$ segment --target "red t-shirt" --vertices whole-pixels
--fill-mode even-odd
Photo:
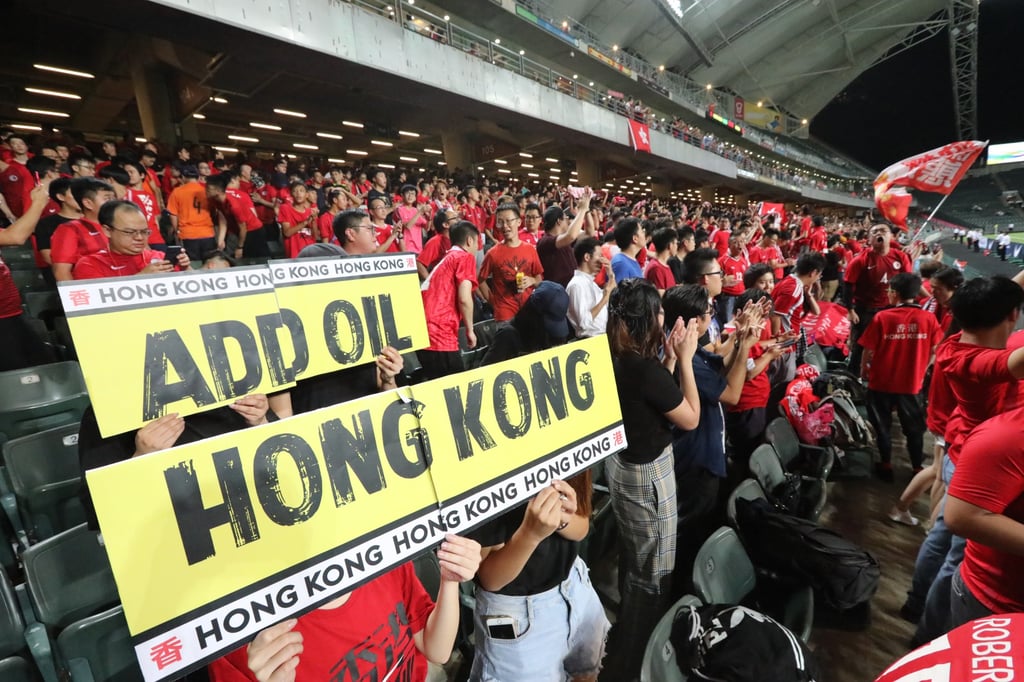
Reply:
[[[481,206],[471,206],[467,203],[461,207],[461,214],[462,218],[472,223],[482,232],[486,230],[487,226],[487,217],[485,209]]]
[[[914,305],[902,305],[878,312],[858,340],[859,344],[873,353],[867,384],[871,390],[899,394],[916,394],[920,392],[933,350],[942,339],[942,332],[935,316]]]
[[[423,283],[421,287],[430,344],[427,350],[444,351],[459,351],[458,330],[462,320],[458,300],[458,285],[464,281],[471,281],[474,290],[477,286],[476,261],[474,256],[458,246],[453,246]]]
[[[940,371],[933,371],[929,386],[927,410],[927,429],[937,436],[944,438],[948,424],[957,406],[956,399],[948,385],[944,374]]]
[[[316,242],[312,230],[308,227],[303,227],[291,235],[284,238],[284,243],[286,258],[295,258],[302,249]],[[302,211],[298,211],[291,203],[283,203],[279,208],[278,219],[282,226],[286,223],[292,226],[302,223],[309,218],[313,209],[312,204]]]
[[[728,243],[731,236],[731,231],[727,230],[716,230],[710,237],[711,246],[717,250],[720,258],[727,256],[729,252]]]
[[[823,253],[827,250],[827,235],[825,229],[822,227],[812,229],[809,241],[809,249],[814,252]]]
[[[787,331],[799,328],[800,322],[805,315],[804,306],[804,285],[795,275],[789,275],[776,284],[771,293],[773,305],[773,314],[777,314],[783,318],[782,328]]]
[[[252,202],[251,197],[238,189],[227,188],[224,202],[225,206],[225,213],[228,229],[237,234],[241,225],[245,225],[247,233],[262,229],[263,223],[257,215],[254,203]]]
[[[423,264],[429,272],[438,264],[451,247],[450,239],[447,234],[440,233],[436,235],[428,240],[417,257],[417,261]]]
[[[990,418],[972,431],[963,444],[948,494],[992,513],[1005,516],[1019,523],[1024,523],[1024,407]],[[969,538],[960,570],[965,584],[978,601],[996,614],[1024,611],[1024,557],[998,550]]]
[[[769,375],[767,368],[755,377],[744,382],[739,400],[735,405],[728,408],[728,412],[739,412],[767,406],[771,389]],[[765,353],[764,349],[758,344],[751,348],[747,364],[749,370],[753,368],[753,363]]]
[[[83,218],[62,223],[55,231],[51,239],[51,263],[57,263],[76,264],[81,258],[108,249],[108,240],[100,225]]]
[[[302,635],[303,648],[295,674],[296,681],[362,682],[367,680],[424,681],[427,673],[427,660],[416,648],[413,635],[424,630],[433,603],[415,574],[411,563],[407,563],[354,590],[346,603],[334,609],[317,609],[300,617],[294,629]],[[243,646],[224,657],[211,663],[208,669],[212,682],[257,682],[247,665],[247,647]]]
[[[11,158],[8,168],[0,174],[0,191],[4,196],[10,209],[15,216],[19,217],[28,209],[31,204],[30,192],[35,185],[32,175],[23,164]]]
[[[9,268],[7,264],[0,258],[0,319],[13,317],[22,314],[20,294],[14,281]]]
[[[519,294],[516,285],[516,276],[518,272],[533,277],[544,274],[535,247],[521,243],[514,248],[502,243],[496,245],[487,252],[479,273],[479,281],[486,281],[490,278],[491,303],[496,321],[504,321],[512,319],[532,292],[532,287]]]
[[[380,246],[387,242],[394,230],[398,230],[399,226],[394,226],[386,225],[373,225],[377,245]],[[391,253],[399,252],[400,249],[397,236],[384,252]]]
[[[983,421],[1017,406],[1018,382],[1009,371],[1008,358],[1024,338],[1024,333],[1019,332],[1010,336],[1014,346],[1001,349],[988,348],[960,342],[961,334],[953,335],[937,349],[934,372],[942,372],[956,401],[957,405],[947,425],[944,435],[948,445],[950,458],[956,463],[964,438]]]
[[[723,277],[730,275],[736,277],[736,282],[730,286],[723,286],[722,293],[729,295],[738,296],[744,292],[743,275],[749,266],[747,258],[741,253],[737,258],[727,254],[719,258],[719,262],[723,273]]]
[[[119,277],[136,275],[155,260],[159,261],[164,260],[164,255],[158,251],[146,249],[140,255],[125,255],[104,251],[83,257],[76,265],[73,271],[74,279],[78,280],[111,277]]]
[[[338,244],[338,240],[333,231],[333,222],[337,214],[331,214],[329,211],[318,215],[317,223],[321,239],[328,239],[331,243]]]
[[[661,290],[666,290],[675,286],[675,279],[671,268],[667,265],[662,263],[656,258],[651,258],[648,265],[644,276],[646,280],[654,284],[655,288]]]
[[[261,204],[254,207],[258,217],[263,224],[269,224],[274,222],[277,218],[273,208]],[[263,200],[271,203],[280,198],[280,192],[270,184],[266,184],[256,191],[257,195]]]
[[[148,239],[148,244],[164,244],[165,242],[160,230],[158,222],[159,208],[155,197],[150,192],[128,188],[126,191],[125,199],[134,203],[141,209],[146,218],[147,224],[150,230],[150,235]]]
[[[769,264],[774,261],[780,261],[784,260],[782,251],[776,243],[768,247],[758,246],[748,248],[749,263],[762,263]],[[784,269],[780,267],[776,267],[773,272],[776,282],[780,282],[784,276]]]
[[[534,233],[524,229],[519,231],[519,239],[523,242],[535,247],[543,235],[541,231]]]
[[[864,306],[870,310],[883,308],[889,305],[888,296],[889,281],[897,274],[913,272],[909,256],[901,250],[892,249],[885,255],[878,254],[873,250],[866,250],[853,259],[846,270],[844,280],[853,286],[853,305]]]

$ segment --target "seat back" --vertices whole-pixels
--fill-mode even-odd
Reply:
[[[41,540],[84,522],[86,518],[79,496],[81,477],[77,446],[79,425],[74,423],[13,440],[3,444],[3,455],[22,518],[34,539]]]
[[[693,569],[693,581],[698,595],[705,604],[738,604],[755,588],[756,576],[754,568],[734,529],[722,526],[707,539],[698,552]]]
[[[47,626],[61,628],[117,603],[119,598],[105,549],[100,545],[97,532],[88,530],[83,524],[29,547],[23,554],[24,568],[30,597],[39,621]]]
[[[427,551],[416,558],[413,562],[415,573],[426,591],[435,601],[439,591],[441,579],[439,562],[436,554],[432,551]]]
[[[33,268],[29,269],[12,269],[11,274],[17,288],[23,295],[28,292],[35,291],[40,291],[52,288],[38,268]],[[7,255],[7,251],[5,248],[4,253],[5,260]]]
[[[129,630],[121,606],[117,606],[104,612],[76,621],[63,630],[57,637],[57,647],[61,657],[72,669],[86,662],[94,680],[110,682],[135,682],[143,679],[131,642]]]
[[[793,427],[786,418],[781,417],[773,420],[767,425],[765,432],[765,439],[774,449],[784,468],[788,467],[800,454],[800,443],[799,438]]]
[[[810,344],[805,350],[803,358],[804,363],[811,365],[821,372],[825,372],[828,368],[828,360],[822,348],[816,344]]]
[[[765,499],[765,494],[757,480],[749,478],[741,482],[732,492],[729,496],[727,502],[726,512],[729,522],[733,527],[737,527],[736,518],[736,501],[739,499],[751,500],[758,499]]]
[[[64,314],[63,306],[58,293],[54,290],[46,290],[42,291],[27,291],[23,297],[25,307],[29,316],[43,320],[49,325],[55,317]]]
[[[659,621],[647,643],[643,658],[640,676],[640,682],[686,682],[687,677],[680,669],[676,656],[675,650],[670,640],[673,625],[678,613],[687,606],[700,607],[700,599],[692,595],[685,595],[671,607]]]
[[[477,347],[487,347],[492,343],[499,324],[493,319],[487,319],[474,324],[474,332],[477,339]]]
[[[17,599],[13,588],[5,573],[0,570],[0,659],[16,653],[25,648],[24,625]]]
[[[66,424],[79,422],[89,400],[85,383],[80,367],[77,362],[59,362],[0,373],[0,431],[3,435],[0,441],[16,438]]]
[[[772,446],[768,444],[762,444],[755,449],[749,460],[749,467],[751,472],[766,493],[771,493],[777,486],[785,481],[785,473],[780,460]]]
[[[26,660],[18,656],[14,656],[4,659],[0,659],[0,680],[7,682],[38,682],[38,677],[34,670],[33,666]]]

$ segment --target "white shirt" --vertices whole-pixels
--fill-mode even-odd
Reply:
[[[603,290],[595,282],[595,277],[577,269],[566,288],[569,298],[568,318],[578,336],[585,337],[597,336],[606,332],[608,313],[608,305],[603,306],[595,318],[591,313],[592,309],[603,299]]]

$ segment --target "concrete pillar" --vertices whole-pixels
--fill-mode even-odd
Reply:
[[[166,144],[172,144],[182,139],[182,133],[175,124],[173,117],[174,107],[167,81],[167,74],[154,57],[148,41],[138,40],[129,64],[134,92],[144,136],[151,140],[156,139]],[[189,139],[195,140],[199,136],[190,118],[191,132]]]
[[[654,180],[651,186],[654,197],[659,198],[668,198],[672,190],[672,185],[668,182],[661,180]]]
[[[453,133],[442,133],[442,148],[444,159],[448,166],[449,172],[454,172],[457,168],[467,172],[473,172],[473,158],[472,147],[468,138],[464,135]]]
[[[576,164],[577,175],[575,184],[582,186],[589,186],[596,189],[602,186],[602,181],[600,164],[597,160],[591,159],[577,159]]]

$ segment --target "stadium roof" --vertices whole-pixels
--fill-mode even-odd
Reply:
[[[730,91],[752,102],[759,101],[784,109],[797,118],[812,118],[864,70],[915,42],[930,37],[947,24],[945,15],[936,16],[949,5],[945,0],[560,0],[545,7],[573,18],[608,45],[613,45],[703,84]],[[936,68],[949,69],[948,64],[936,64]]]

